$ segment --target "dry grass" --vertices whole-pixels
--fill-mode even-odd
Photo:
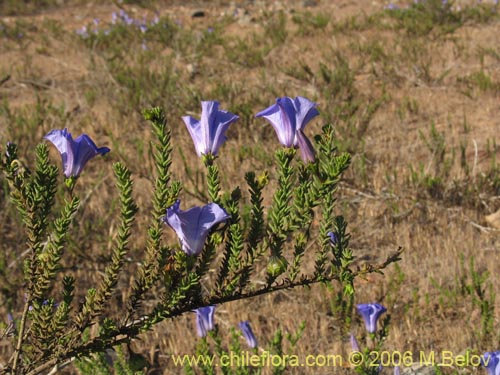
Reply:
[[[134,171],[137,202],[141,208],[135,229],[138,235],[146,224],[151,188],[150,128],[140,115],[141,108],[156,105],[165,108],[174,138],[174,176],[186,184],[182,197],[186,205],[198,203],[196,176],[201,167],[180,116],[199,113],[199,100],[218,99],[223,107],[241,115],[241,120],[231,128],[221,164],[224,188],[243,181],[245,171],[268,169],[277,143],[273,130],[252,115],[272,103],[276,96],[305,96],[318,102],[322,116],[307,128],[307,134],[316,134],[324,122],[333,121],[337,127],[339,148],[353,153],[353,163],[342,184],[338,213],[346,216],[352,236],[351,246],[359,260],[379,260],[400,245],[406,249],[398,268],[356,283],[356,302],[381,301],[393,317],[386,348],[402,351],[450,350],[458,354],[469,348],[480,353],[500,348],[498,302],[494,302],[494,332],[486,338],[480,334],[481,314],[472,297],[461,289],[460,279],[470,279],[469,260],[473,256],[476,270],[489,272],[493,293],[499,293],[497,263],[500,246],[500,230],[487,227],[484,217],[500,208],[499,140],[500,120],[500,48],[498,44],[499,19],[495,12],[488,17],[465,17],[449,31],[449,23],[435,23],[432,31],[420,34],[382,10],[385,4],[368,0],[338,2],[318,1],[318,6],[303,7],[303,2],[234,2],[142,2],[147,6],[123,5],[133,17],[151,19],[158,10],[163,31],[118,30],[115,34],[83,40],[74,31],[98,18],[102,28],[119,8],[111,2],[82,4],[76,1],[24,13],[10,9],[11,15],[0,18],[0,100],[0,140],[18,142],[24,162],[31,163],[34,147],[50,129],[68,127],[75,135],[84,132],[113,150],[108,158],[90,163],[78,186],[78,194],[87,198],[86,207],[75,229],[65,264],[78,278],[77,288],[97,278],[108,255],[106,244],[116,229],[116,199],[111,167],[113,161],[122,160]],[[261,343],[270,340],[276,328],[292,332],[305,320],[305,334],[293,351],[300,355],[341,353],[349,349],[348,337],[342,337],[330,310],[331,291],[319,286],[219,306],[215,318],[223,331],[249,318]],[[165,322],[133,344],[134,350],[144,352],[165,375],[180,372],[168,364],[170,354],[194,353],[194,316],[187,316]],[[19,221],[4,192],[0,197],[0,246],[7,266],[23,251]],[[1,273],[0,317],[21,307],[22,292],[9,286],[16,281],[19,262]],[[132,270],[143,249],[141,235],[133,237],[129,266]],[[365,333],[357,315],[351,329],[360,336]],[[342,371],[338,369],[312,368],[307,373],[322,374]],[[128,292],[129,280],[121,279],[122,301]],[[192,19],[193,11],[202,9],[206,16]],[[176,238],[169,232],[164,241],[175,244]],[[486,12],[492,7],[471,5]],[[466,10],[466,2],[456,2]],[[290,373],[306,373],[305,368]],[[144,40],[148,50],[140,48]]]

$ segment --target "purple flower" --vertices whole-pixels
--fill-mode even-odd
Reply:
[[[211,203],[201,207],[194,207],[186,211],[179,210],[180,200],[177,200],[174,205],[167,209],[167,214],[163,219],[176,233],[181,243],[183,251],[188,255],[198,255],[202,250],[209,232],[214,226],[226,220],[230,217],[225,210],[215,203]]]
[[[299,147],[301,151],[301,155],[304,162],[313,162],[315,158],[313,146],[303,132],[306,124],[313,118],[320,114],[316,108],[316,103],[312,102],[305,98],[300,96],[293,99],[289,97],[277,98],[275,104],[258,113],[255,117],[263,117],[268,120],[275,130],[281,144],[286,147]]]
[[[216,101],[202,101],[202,109],[201,120],[199,121],[189,116],[182,117],[193,140],[198,156],[209,153],[216,155],[220,147],[227,138],[225,134],[230,124],[238,120],[240,117],[229,112],[218,109],[220,103]]]
[[[362,316],[364,320],[366,328],[369,333],[374,333],[377,329],[377,321],[381,314],[387,311],[385,307],[379,304],[375,303],[371,303],[367,304],[358,304],[357,307],[358,311]]]
[[[394,375],[400,375],[401,373],[401,371],[400,366],[395,366],[394,369]]]
[[[99,154],[104,155],[111,150],[107,147],[98,148],[89,136],[85,134],[81,135],[74,140],[73,139],[67,128],[61,130],[53,130],[47,134],[44,138],[52,142],[61,154],[64,173],[67,178],[72,177],[78,177],[82,171],[86,163],[92,158]]]
[[[489,375],[500,375],[500,351],[496,351],[494,352],[487,352],[483,354],[481,362],[483,366],[487,369]]]
[[[384,7],[384,9],[391,10],[396,10],[400,8],[396,5],[397,4],[392,3],[390,3]]]
[[[134,19],[130,17],[127,13],[127,12],[122,9],[119,12],[119,17],[122,21],[124,23],[129,26],[133,24],[134,23]]]
[[[213,322],[213,318],[215,310],[215,306],[206,306],[208,307],[203,307],[193,310],[196,314],[196,318],[197,332],[199,337],[204,337],[207,335],[208,331],[213,330],[214,326]]]
[[[330,240],[330,244],[333,246],[334,246],[338,243],[338,239],[337,235],[333,232],[331,232],[331,231],[326,234],[329,236]]]
[[[360,349],[359,344],[355,336],[351,333],[350,335],[350,339],[351,347],[353,352],[360,352]]]
[[[239,327],[241,330],[246,340],[249,347],[253,349],[254,348],[258,346],[257,340],[251,328],[249,321],[243,321],[239,323]]]
[[[87,28],[87,26],[82,26],[82,28],[76,30],[76,34],[82,37],[83,38],[87,38],[89,36]]]
[[[55,308],[59,306],[59,303],[55,303],[50,300],[43,300],[41,307],[42,306],[46,306],[50,303],[52,308]],[[28,310],[31,311],[35,308],[31,305],[29,305]]]

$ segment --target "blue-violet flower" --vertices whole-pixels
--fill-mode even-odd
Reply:
[[[358,311],[362,316],[364,320],[366,328],[369,333],[374,333],[377,329],[377,321],[381,314],[387,311],[385,307],[379,304],[375,303],[371,303],[367,304],[358,304],[357,307]]]
[[[483,366],[485,366],[487,370],[489,375],[500,375],[500,351],[496,351],[494,352],[487,352],[483,354],[482,359],[481,361]]]
[[[212,227],[226,220],[230,217],[225,210],[215,203],[211,203],[201,207],[194,207],[185,211],[180,210],[180,200],[177,200],[174,205],[167,209],[167,212],[163,219],[176,233],[181,243],[183,251],[189,255],[198,255],[202,250],[208,234]]]
[[[289,97],[277,98],[275,104],[262,111],[257,113],[256,117],[264,117],[272,125],[276,132],[279,140],[282,145],[286,147],[300,147],[302,159],[306,162],[314,162],[315,158],[314,149],[311,142],[304,134],[304,129],[307,123],[313,118],[319,114],[315,103],[303,97],[298,96],[294,99]]]
[[[215,310],[215,306],[207,306],[203,307],[193,310],[196,314],[196,318],[197,332],[199,337],[204,337],[207,335],[208,331],[213,330],[214,326],[213,322],[213,318]]]
[[[74,177],[78,177],[82,171],[85,165],[89,160],[97,155],[104,155],[111,150],[107,147],[102,147],[98,148],[89,136],[85,134],[81,135],[74,140],[73,139],[67,128],[60,130],[53,130],[47,134],[44,138],[52,142],[61,154],[64,174],[67,178]]]
[[[189,115],[182,118],[187,127],[195,146],[196,151],[199,156],[210,153],[215,156],[221,146],[227,138],[225,134],[230,124],[238,120],[239,116],[227,111],[219,110],[219,102],[215,101],[202,101],[202,112],[200,122]]]
[[[338,236],[333,232],[330,231],[326,234],[329,236],[330,242],[331,245],[334,246],[338,243]]]
[[[350,341],[351,347],[353,352],[361,352],[359,344],[355,336],[351,333],[350,334]]]
[[[254,334],[250,325],[249,321],[243,321],[239,323],[239,327],[241,330],[246,341],[248,346],[253,349],[254,348],[258,346],[257,340]]]

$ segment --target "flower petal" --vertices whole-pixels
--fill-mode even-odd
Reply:
[[[73,166],[74,155],[75,143],[72,138],[72,137],[67,128],[65,128],[62,130],[58,129],[50,131],[44,138],[52,142],[59,152],[61,154],[64,173],[66,177],[70,177],[72,172]]]
[[[207,153],[206,149],[204,148],[204,144],[202,139],[201,128],[201,123],[197,120],[190,116],[183,116],[182,118],[190,134],[194,144],[198,156],[202,156],[202,153]]]
[[[231,124],[238,120],[240,117],[230,112],[226,111],[219,110],[216,117],[215,121],[216,125],[214,134],[212,134],[212,144],[211,146],[212,154],[216,155],[221,145],[225,142],[227,138],[225,134],[230,124]]]
[[[286,147],[290,147],[294,146],[297,126],[296,117],[296,112],[293,100],[288,97],[283,97],[276,100],[280,110],[282,125],[283,136],[284,140],[284,144]]]
[[[316,108],[317,104],[311,101],[306,98],[298,96],[294,99],[294,104],[296,111],[297,130],[303,130],[306,124],[313,118],[319,114],[319,112]]]
[[[98,148],[89,136],[84,133],[75,139],[76,148],[74,152],[73,169],[72,176],[78,176],[81,172],[86,163],[92,158],[98,155],[103,155],[109,152],[110,150],[109,148],[105,147]]]
[[[164,219],[174,230],[178,236],[182,246],[182,250],[189,255],[198,255],[202,250],[208,234],[212,227],[221,222],[227,220],[230,216],[221,207],[214,203],[211,203],[202,207],[194,207],[185,211],[179,209],[180,202],[178,199],[174,205],[167,209],[167,214]]]
[[[201,101],[202,111],[200,123],[201,123],[201,130],[202,143],[206,152],[204,152],[205,154],[211,152],[212,148],[213,140],[217,125],[216,120],[219,105],[219,101]]]
[[[279,142],[283,145],[286,146],[286,136],[285,132],[284,125],[281,118],[281,112],[280,108],[277,104],[273,104],[273,105],[260,112],[255,115],[255,117],[264,117],[273,127],[278,137]]]
[[[302,160],[306,163],[309,162],[314,162],[315,160],[315,152],[312,144],[302,131],[303,130],[298,130],[296,135],[297,143],[300,149],[301,153]]]

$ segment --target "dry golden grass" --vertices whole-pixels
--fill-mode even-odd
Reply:
[[[237,181],[243,186],[245,171],[268,169],[277,143],[272,129],[252,116],[279,96],[305,96],[317,101],[322,116],[309,126],[306,133],[315,135],[326,121],[334,121],[338,130],[340,148],[353,153],[353,162],[341,186],[337,212],[347,218],[354,253],[360,263],[366,260],[379,261],[399,246],[406,248],[401,262],[384,274],[356,282],[356,303],[381,301],[393,317],[386,348],[401,351],[450,350],[458,354],[470,349],[480,352],[500,349],[499,301],[494,302],[494,331],[490,337],[480,336],[481,312],[470,296],[460,290],[460,279],[468,279],[469,258],[474,257],[476,271],[488,271],[493,294],[500,292],[497,264],[500,247],[500,230],[488,226],[484,218],[500,208],[499,146],[500,114],[500,17],[494,16],[485,21],[468,19],[450,33],[438,28],[422,36],[409,33],[381,10],[385,3],[367,0],[337,2],[325,0],[306,8],[303,2],[256,1],[216,2],[148,2],[146,9],[133,4],[123,6],[132,16],[153,18],[154,11],[180,29],[171,41],[161,42],[146,33],[148,51],[142,51],[139,31],[107,45],[103,38],[90,45],[75,34],[75,30],[99,17],[104,25],[119,8],[111,2],[105,4],[72,2],[68,5],[48,7],[31,14],[2,16],[3,30],[15,30],[13,35],[0,32],[0,79],[10,77],[0,84],[0,140],[18,142],[22,159],[30,165],[34,147],[50,129],[68,127],[74,135],[84,132],[113,150],[108,158],[90,163],[76,188],[86,203],[64,263],[77,278],[77,289],[97,280],[108,256],[107,242],[116,232],[117,197],[110,164],[122,159],[134,173],[136,202],[140,205],[128,268],[134,269],[143,249],[141,231],[147,224],[152,186],[149,126],[140,116],[140,109],[157,104],[166,110],[174,141],[174,177],[184,182],[183,205],[200,204],[195,190],[204,186],[188,178],[187,168],[194,177],[202,169],[180,116],[200,113],[199,100],[218,99],[223,107],[241,115],[240,122],[232,126],[221,156],[222,186],[231,187]],[[305,332],[294,351],[298,355],[344,353],[349,350],[348,337],[342,337],[329,305],[333,294],[324,286],[285,292],[219,306],[215,318],[223,331],[249,318],[260,341],[268,342],[277,328],[292,332],[305,320]],[[195,352],[194,319],[191,315],[164,322],[132,344],[134,351],[145,353],[158,373],[175,374],[181,371],[170,364],[169,355]],[[2,193],[0,197],[0,247],[9,265],[24,251],[20,221]],[[0,280],[0,317],[21,307],[23,292],[9,286],[20,277],[13,272]],[[306,19],[323,15],[330,21],[324,27],[304,26],[292,19],[307,12]],[[337,113],[339,103],[360,103],[350,122]],[[327,374],[341,372],[340,368],[302,368],[289,373]],[[115,302],[125,300],[131,282],[124,276]],[[351,331],[362,337],[364,329],[355,313]],[[215,27],[214,34],[225,42],[206,42],[208,27]],[[432,189],[424,176],[438,177],[439,183]],[[339,73],[328,83],[321,70]],[[373,115],[367,115],[369,104],[379,101]],[[176,244],[174,235],[168,230],[164,241]],[[205,17],[191,18],[193,11],[205,10]],[[334,85],[351,75],[352,81]],[[431,138],[432,123],[438,136]],[[342,71],[342,60],[349,66]],[[287,32],[280,41],[279,32]],[[456,2],[465,9],[466,2]]]

